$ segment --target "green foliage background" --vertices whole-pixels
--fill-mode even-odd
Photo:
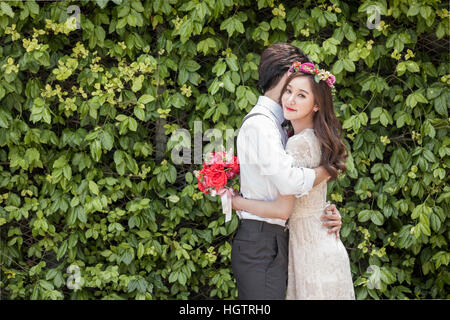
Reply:
[[[342,239],[349,252],[357,299],[449,298],[449,195],[448,175],[450,148],[448,104],[449,98],[449,14],[446,1],[424,0],[356,1],[189,0],[99,1],[1,1],[0,10],[0,154],[1,295],[3,299],[175,299],[237,298],[237,293],[230,265],[231,240],[238,218],[225,225],[218,199],[202,196],[191,172],[200,165],[174,165],[169,155],[176,141],[169,138],[176,129],[188,129],[193,137],[194,120],[202,121],[204,133],[208,128],[235,129],[257,100],[257,67],[262,49],[275,42],[289,42],[301,48],[316,62],[337,76],[336,112],[343,125],[346,143],[351,151],[347,173],[329,185],[329,199],[338,206],[343,217]],[[68,265],[78,265],[83,283],[80,291],[67,289]],[[370,30],[365,22],[376,20],[369,7],[376,4],[382,18],[378,27]],[[75,28],[75,20],[66,9],[72,4],[80,7],[81,29]]]

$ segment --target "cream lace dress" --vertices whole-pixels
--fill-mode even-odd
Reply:
[[[289,231],[289,258],[287,295],[286,299],[295,300],[313,299],[318,300],[333,299],[342,300],[355,298],[348,255],[343,243],[338,239],[334,233],[328,234],[326,227],[322,226],[320,218],[326,206],[327,185],[325,181],[310,190],[308,194],[295,200],[294,210],[288,221]],[[321,157],[320,143],[314,132],[314,129],[308,128],[289,138],[286,145],[286,151],[294,157],[296,166],[314,168],[319,166]]]

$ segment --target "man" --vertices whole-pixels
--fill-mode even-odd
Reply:
[[[294,61],[309,62],[308,57],[299,49],[287,43],[278,43],[266,48],[262,54],[258,69],[259,75],[259,82],[264,94],[244,119],[237,138],[237,153],[240,164],[240,191],[245,198],[270,201],[276,199],[279,190],[280,194],[292,194],[298,197],[305,195],[311,189],[329,176],[324,167],[312,169],[306,168],[297,168],[293,166],[293,158],[284,149],[287,139],[286,131],[281,126],[284,121],[283,111],[278,102],[282,88],[288,75],[288,70]],[[239,214],[240,223],[232,245],[231,261],[238,288],[238,299],[285,299],[287,280],[288,258],[288,232],[285,220],[277,219],[263,218],[242,210]],[[335,232],[338,237],[341,224],[341,217],[334,204],[328,207],[332,214],[323,217],[328,220],[322,224],[331,228],[328,232]]]

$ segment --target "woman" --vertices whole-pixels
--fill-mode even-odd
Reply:
[[[338,236],[324,232],[320,218],[326,206],[327,185],[324,181],[309,191],[308,195],[298,198],[292,195],[279,195],[275,201],[263,201],[246,199],[239,196],[233,197],[233,209],[250,212],[262,217],[272,218],[281,217],[288,219],[289,231],[289,255],[287,299],[355,299],[348,255],[344,246]],[[329,72],[319,69],[311,63],[295,62],[290,69],[290,74],[281,92],[280,100],[285,119],[290,121],[294,130],[294,135],[290,137],[286,145],[286,151],[292,155],[297,166],[313,168],[323,165],[329,173],[332,180],[336,178],[339,170],[345,171],[345,162],[347,155],[347,150],[341,139],[341,126],[335,115],[332,99],[332,91],[335,78]]]

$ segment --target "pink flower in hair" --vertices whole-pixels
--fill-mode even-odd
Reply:
[[[289,72],[302,72],[307,74],[316,75],[315,79],[317,82],[321,80],[326,82],[332,89],[336,79],[334,75],[333,75],[329,72],[323,69],[319,69],[318,66],[317,66],[312,63],[308,62],[304,63],[300,63],[299,61],[295,61],[289,68]]]
[[[335,76],[331,74],[326,81],[326,82],[331,88],[334,85],[335,81]]]
[[[307,62],[302,64],[301,63],[300,70],[301,71],[307,73],[311,73],[311,69],[312,71],[315,67],[315,65],[311,63]]]

